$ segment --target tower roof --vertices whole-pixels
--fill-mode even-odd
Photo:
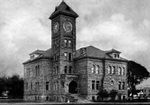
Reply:
[[[77,18],[78,16],[78,14],[73,11],[64,1],[62,1],[59,6],[56,7],[54,12],[51,14],[50,19],[52,19],[57,16],[57,15],[62,14],[70,16]]]

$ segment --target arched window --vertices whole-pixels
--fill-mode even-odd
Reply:
[[[122,70],[122,75],[125,75],[125,67],[123,67]]]
[[[111,66],[108,66],[108,74],[112,73],[111,72]]]
[[[125,90],[125,82],[122,82],[122,89]]]
[[[68,47],[71,47],[71,40],[68,40]]]
[[[67,60],[67,52],[64,53],[65,60]]]
[[[121,90],[121,82],[119,82],[118,87],[119,90]]]
[[[112,70],[111,74],[114,74],[115,72],[115,66],[112,66]]]
[[[96,65],[95,72],[97,75],[99,72],[99,67],[100,66]]]
[[[91,69],[91,72],[94,73],[95,73],[95,65],[93,65]]]
[[[65,66],[64,69],[65,75],[67,72],[67,66]]]
[[[111,72],[109,73],[113,74],[114,70],[114,68],[115,67],[111,66]]]
[[[64,42],[64,46],[67,47],[67,40],[65,38]]]
[[[121,75],[121,67],[119,67],[118,70],[118,75]]]

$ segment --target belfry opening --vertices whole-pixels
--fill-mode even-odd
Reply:
[[[77,82],[75,81],[71,81],[69,84],[69,93],[76,94],[77,92]]]

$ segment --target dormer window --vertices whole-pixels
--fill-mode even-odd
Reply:
[[[34,55],[30,55],[30,59],[34,59]]]
[[[86,54],[86,48],[81,48],[80,51],[81,56],[82,55]]]
[[[117,59],[119,58],[119,54],[118,53],[114,53],[114,58],[118,58]]]

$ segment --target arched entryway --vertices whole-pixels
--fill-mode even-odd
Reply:
[[[69,85],[69,93],[71,93],[76,94],[77,92],[77,82],[75,81],[71,81]]]

